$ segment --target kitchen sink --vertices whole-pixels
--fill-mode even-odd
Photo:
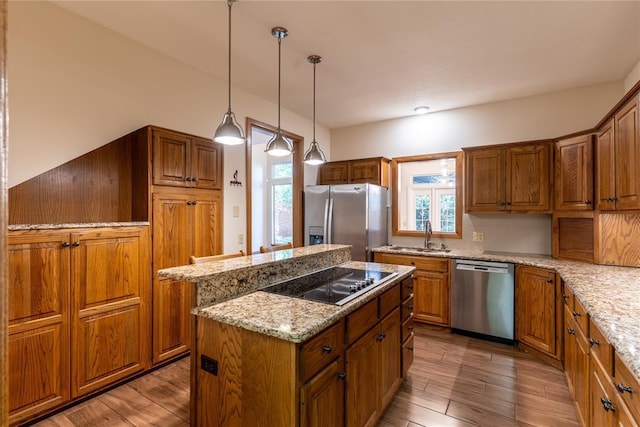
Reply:
[[[412,252],[435,253],[446,253],[450,252],[450,249],[440,248],[431,248],[419,247],[397,246],[390,246],[389,250],[401,252]]]

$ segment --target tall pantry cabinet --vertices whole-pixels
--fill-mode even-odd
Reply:
[[[191,255],[200,257],[222,253],[222,147],[210,140],[157,127],[148,126],[130,134],[139,150],[132,155],[139,158],[138,164],[151,164],[147,172],[152,175],[141,176],[139,181],[148,182],[149,207],[148,214],[152,230],[152,296],[153,304],[152,327],[152,363],[157,364],[185,353],[189,351],[191,339],[190,311],[192,304],[190,283],[160,278],[155,273],[160,269],[188,264]],[[147,162],[143,159],[151,154]]]

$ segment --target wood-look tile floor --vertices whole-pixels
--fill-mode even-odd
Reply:
[[[486,426],[496,427],[511,426],[579,426],[563,373],[512,347],[457,335],[437,328],[415,324],[414,362],[406,379],[377,427]],[[60,426],[187,426],[189,421],[189,358],[185,358],[64,411],[36,424],[41,427]]]

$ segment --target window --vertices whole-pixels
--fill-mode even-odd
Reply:
[[[434,237],[461,238],[461,183],[457,181],[461,178],[462,160],[462,152],[412,156],[392,159],[392,177],[393,185],[392,189],[393,205],[392,215],[393,235],[406,236],[422,236],[424,232],[426,219],[431,222]]]
[[[271,243],[275,245],[293,241],[293,193],[292,189],[293,165],[291,161],[286,162],[272,163],[270,184],[271,188],[270,195],[271,216],[270,227]]]

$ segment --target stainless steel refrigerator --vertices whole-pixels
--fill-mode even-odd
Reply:
[[[372,261],[371,249],[380,246],[387,244],[387,188],[371,184],[343,184],[335,185],[306,186],[304,194],[305,212],[304,224],[305,234],[305,246],[324,243],[345,244],[352,245],[352,259],[359,261]]]

